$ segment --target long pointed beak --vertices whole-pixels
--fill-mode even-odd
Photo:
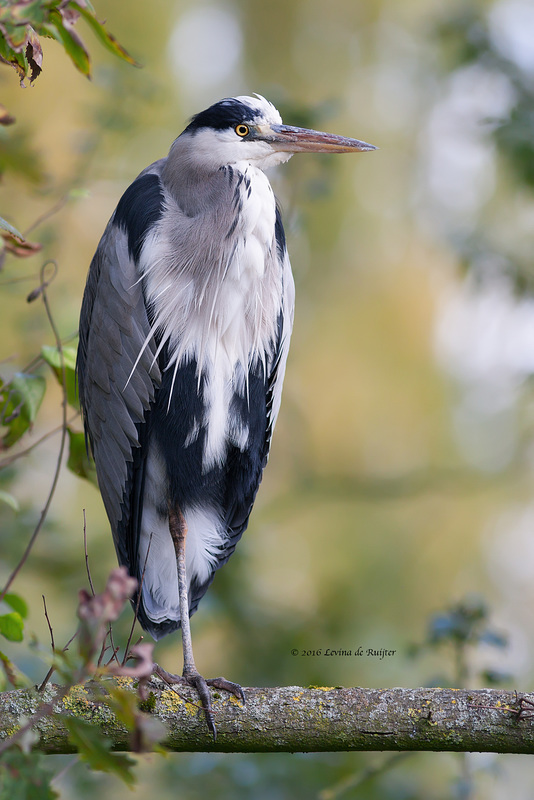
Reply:
[[[259,128],[260,137],[266,140],[278,150],[289,153],[306,152],[345,153],[363,151],[370,151],[379,149],[373,145],[359,140],[328,133],[302,128],[283,125],[272,125],[267,128]]]

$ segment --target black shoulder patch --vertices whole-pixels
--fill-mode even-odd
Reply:
[[[143,244],[150,229],[161,217],[163,210],[163,194],[158,175],[148,173],[138,178],[130,185],[121,198],[114,213],[113,221],[128,235],[128,249],[131,258],[138,262]]]
[[[211,128],[217,130],[222,130],[233,127],[242,122],[252,122],[257,115],[258,111],[240,101],[233,98],[227,98],[214,104],[207,109],[195,115],[185,130],[191,133],[193,133],[202,128]]]
[[[277,202],[276,207],[275,230],[275,235],[277,246],[277,251],[280,262],[283,262],[286,250],[286,239],[280,209]]]

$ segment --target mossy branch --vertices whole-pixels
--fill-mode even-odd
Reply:
[[[534,753],[534,706],[514,691],[492,690],[461,690],[434,688],[404,689],[376,689],[314,687],[249,688],[245,690],[246,706],[224,693],[214,693],[213,703],[218,733],[216,744],[209,733],[194,690],[180,687],[169,688],[155,678],[149,685],[149,696],[141,707],[165,724],[169,734],[163,743],[171,751],[267,752],[372,751],[377,750],[474,751],[512,753]],[[44,753],[71,753],[74,749],[68,738],[65,719],[72,716],[94,723],[110,741],[114,750],[131,750],[129,731],[118,720],[103,699],[104,682],[73,687],[66,696],[61,697],[61,687],[49,684],[41,695],[33,690],[16,690],[0,694],[0,741],[12,736],[22,724],[35,714],[43,703],[54,704],[54,713],[37,719],[34,729],[40,738],[34,747]],[[135,692],[135,681],[121,677],[106,684]]]

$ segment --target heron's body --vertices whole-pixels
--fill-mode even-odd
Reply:
[[[267,458],[278,411],[293,319],[294,288],[281,219],[264,168],[287,160],[296,150],[348,150],[373,148],[360,142],[283,126],[277,110],[263,98],[242,97],[224,100],[198,115],[174,143],[168,157],[152,164],[127,189],[105,231],[91,265],[81,312],[78,366],[80,401],[119,560],[142,585],[139,615],[142,626],[157,639],[184,623],[180,602],[176,543],[168,528],[174,511],[183,516],[188,615],[195,611],[216,570],[227,561],[246,527]]]

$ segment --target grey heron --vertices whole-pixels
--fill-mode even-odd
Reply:
[[[264,169],[286,161],[297,152],[345,153],[377,149],[363,141],[285,125],[275,107],[261,96],[227,98],[196,115],[173,143],[168,156],[147,167],[125,191],[103,235],[90,266],[81,311],[77,374],[86,435],[95,461],[99,485],[111,527],[118,559],[138,581],[140,596],[133,600],[142,627],[156,640],[181,627],[184,661],[183,674],[174,678],[197,688],[212,735],[216,734],[208,685],[226,689],[243,698],[241,687],[222,678],[204,680],[194,663],[189,621],[218,570],[229,559],[246,527],[267,460],[280,402],[293,319],[294,286],[279,209]]]

